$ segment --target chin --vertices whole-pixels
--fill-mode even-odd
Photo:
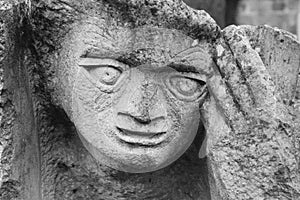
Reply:
[[[79,134],[81,140],[86,148],[97,161],[98,163],[117,170],[130,173],[144,173],[156,171],[168,166],[178,159],[190,146],[198,130],[190,130],[187,132],[182,131],[178,132],[173,131],[160,133],[158,135],[153,133],[145,136],[145,133],[141,135],[135,135],[135,133],[130,132],[132,135],[119,129],[118,127],[108,132],[104,132],[95,134],[99,136],[98,141],[101,141],[101,144],[97,143],[95,139],[93,140],[84,137],[83,134]],[[189,137],[182,137],[187,136]]]

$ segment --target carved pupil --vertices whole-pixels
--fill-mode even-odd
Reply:
[[[102,83],[109,85],[114,85],[117,81],[119,78],[121,74],[121,71],[113,66],[108,65],[106,66],[102,66],[95,68],[90,71],[93,75],[98,80]]]
[[[186,96],[190,96],[194,95],[198,92],[200,92],[200,84],[196,81],[189,78],[183,77],[173,77],[171,80],[171,84],[177,91]]]

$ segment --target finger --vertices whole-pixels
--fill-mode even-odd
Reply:
[[[236,59],[238,66],[241,70],[251,91],[256,107],[260,109],[275,109],[276,100],[275,95],[275,86],[272,81],[270,76],[265,66],[257,52],[251,47],[250,43],[243,30],[235,26],[230,26],[224,29],[224,37],[232,52],[235,59]]]
[[[250,90],[246,83],[245,79],[242,75],[240,70],[237,65],[236,61],[233,56],[228,46],[225,42],[223,38],[221,38],[216,46],[216,51],[217,55],[216,58],[216,63],[221,75],[229,89],[232,94],[235,101],[236,102],[243,113],[249,113],[253,106],[254,102],[253,98],[250,94]]]
[[[207,85],[210,95],[215,99],[218,110],[220,113],[224,118],[228,126],[232,128],[234,130],[238,132],[248,131],[247,130],[247,125],[245,117],[242,113],[238,106],[235,102],[229,90],[224,81],[220,75],[217,70],[215,70],[215,74],[207,80]]]
[[[219,111],[218,110],[214,98],[210,97],[206,99],[206,100],[203,104],[200,110],[201,116],[201,120],[205,128],[205,137],[203,141],[202,142],[201,147],[199,151],[199,158],[203,158],[206,157],[215,145],[216,144],[230,133],[231,129],[230,128],[226,123],[223,117]]]

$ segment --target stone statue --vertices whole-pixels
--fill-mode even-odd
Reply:
[[[201,200],[240,199],[300,199],[300,193],[298,117],[296,100],[300,55],[300,46],[292,34],[266,26],[230,26],[222,30],[206,12],[194,10],[179,0],[128,0],[53,1],[26,1],[22,3],[8,3],[0,16],[3,16],[2,37],[5,42],[1,51],[4,85],[2,91],[2,132],[0,136],[0,199],[113,199],[163,199],[168,200],[197,199]]]
[[[73,121],[83,143],[88,150],[99,162],[119,170],[135,173],[153,171],[168,165],[180,157],[191,144],[195,137],[200,121],[199,105],[201,105],[207,93],[205,76],[208,74],[212,60],[197,41],[175,30],[150,27],[125,28],[112,26],[107,27],[106,21],[97,21],[101,17],[89,19],[76,26],[75,34],[69,37],[67,43],[75,45],[62,50],[62,54],[68,59],[57,65],[62,71],[58,77],[62,80],[58,83],[62,86],[65,93],[70,93],[70,99],[66,98],[66,108],[72,121]],[[60,84],[66,82],[66,77],[72,83]]]

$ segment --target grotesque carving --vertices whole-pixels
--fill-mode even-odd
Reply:
[[[297,146],[299,142],[297,117],[293,107],[299,62],[300,46],[289,34],[267,27],[239,27],[231,26],[221,31],[216,23],[203,11],[194,11],[179,0],[105,0],[69,1],[53,0],[46,1],[25,1],[29,4],[20,6],[6,17],[6,28],[7,40],[4,63],[6,85],[5,89],[4,114],[0,138],[5,162],[1,162],[0,199],[81,199],[241,199],[299,199],[299,152]]]
[[[197,132],[200,121],[199,109],[207,93],[206,80],[212,60],[208,52],[207,44],[201,43],[175,30],[143,26],[133,29],[108,26],[107,22],[96,22],[88,18],[84,23],[76,27],[69,43],[75,44],[65,56],[73,59],[65,67],[77,71],[70,78],[74,80],[71,93],[72,99],[67,99],[71,106],[71,117],[85,146],[89,151],[99,162],[117,169],[133,173],[152,171],[164,167],[180,157],[191,144]]]

